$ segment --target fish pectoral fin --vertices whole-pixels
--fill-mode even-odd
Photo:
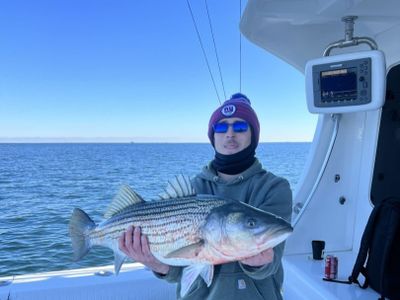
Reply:
[[[203,248],[204,246],[204,241],[202,240],[197,243],[193,244],[183,247],[171,252],[164,257],[168,258],[192,258],[196,257]]]
[[[212,281],[213,273],[214,268],[213,265],[205,264],[193,264],[195,265],[190,265],[184,268],[183,271],[181,281],[181,285],[180,296],[183,298],[188,292],[190,288],[199,275],[203,278],[207,285],[208,286],[210,286]]]
[[[114,265],[115,275],[118,275],[122,265],[124,262],[126,258],[126,256],[117,251],[114,251]]]

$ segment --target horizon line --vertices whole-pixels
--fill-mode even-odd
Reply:
[[[209,144],[210,142],[205,139],[198,139],[176,138],[85,138],[81,137],[81,138],[76,137],[72,138],[55,137],[49,138],[37,138],[39,137],[31,138],[27,137],[23,138],[17,137],[0,137],[0,144],[13,143],[40,144],[41,143],[55,143],[53,144],[62,143],[94,143],[114,143],[118,144],[153,143],[194,143]],[[260,143],[310,143],[313,141],[303,140],[260,140]]]
[[[189,139],[169,137],[167,138],[137,137],[129,138],[131,137],[0,137],[0,142],[5,141],[53,141],[72,142],[76,141],[81,142],[79,141],[96,142],[118,142],[122,143],[137,142],[148,142],[171,141],[183,141],[185,140],[190,141],[207,142],[207,139],[199,139],[195,138],[193,139]]]

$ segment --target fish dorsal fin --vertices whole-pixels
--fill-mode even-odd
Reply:
[[[186,197],[193,196],[197,195],[191,183],[190,178],[181,174],[175,177],[173,180],[169,181],[163,193],[159,194],[160,199],[164,199],[181,198]]]
[[[105,218],[109,218],[120,212],[129,206],[144,202],[143,198],[133,191],[128,185],[123,185],[125,186],[122,186],[117,194],[112,201],[104,215]]]

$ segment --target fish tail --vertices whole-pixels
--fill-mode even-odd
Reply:
[[[82,210],[78,208],[74,208],[69,225],[69,233],[71,238],[73,251],[74,255],[74,260],[76,261],[80,259],[86,255],[89,251],[91,247],[90,240],[88,235],[88,231],[96,227],[94,221]]]

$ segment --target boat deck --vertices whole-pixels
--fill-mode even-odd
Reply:
[[[380,297],[375,291],[370,288],[364,290],[355,284],[351,285],[325,281],[321,279],[324,277],[325,260],[313,260],[310,255],[286,255],[283,260],[285,275],[284,289],[285,299],[314,300],[330,299],[345,300],[375,300]],[[347,252],[328,253],[338,257],[338,280],[347,280],[352,270],[357,253]],[[362,283],[364,280],[362,274],[359,279]]]
[[[0,278],[0,300],[24,299],[35,300],[56,299],[60,300],[69,299],[116,299],[120,300],[127,299],[175,299],[175,285],[156,279],[151,272],[138,263],[124,264],[118,277],[113,275],[113,266],[90,268],[33,274]],[[363,290],[353,283],[352,285],[323,281],[325,260],[318,261],[314,260],[308,255],[286,255],[283,260],[285,272],[284,292],[285,300],[376,300],[379,295],[370,288]],[[329,253],[339,257],[338,279],[345,281],[351,272],[356,254],[350,252]]]

